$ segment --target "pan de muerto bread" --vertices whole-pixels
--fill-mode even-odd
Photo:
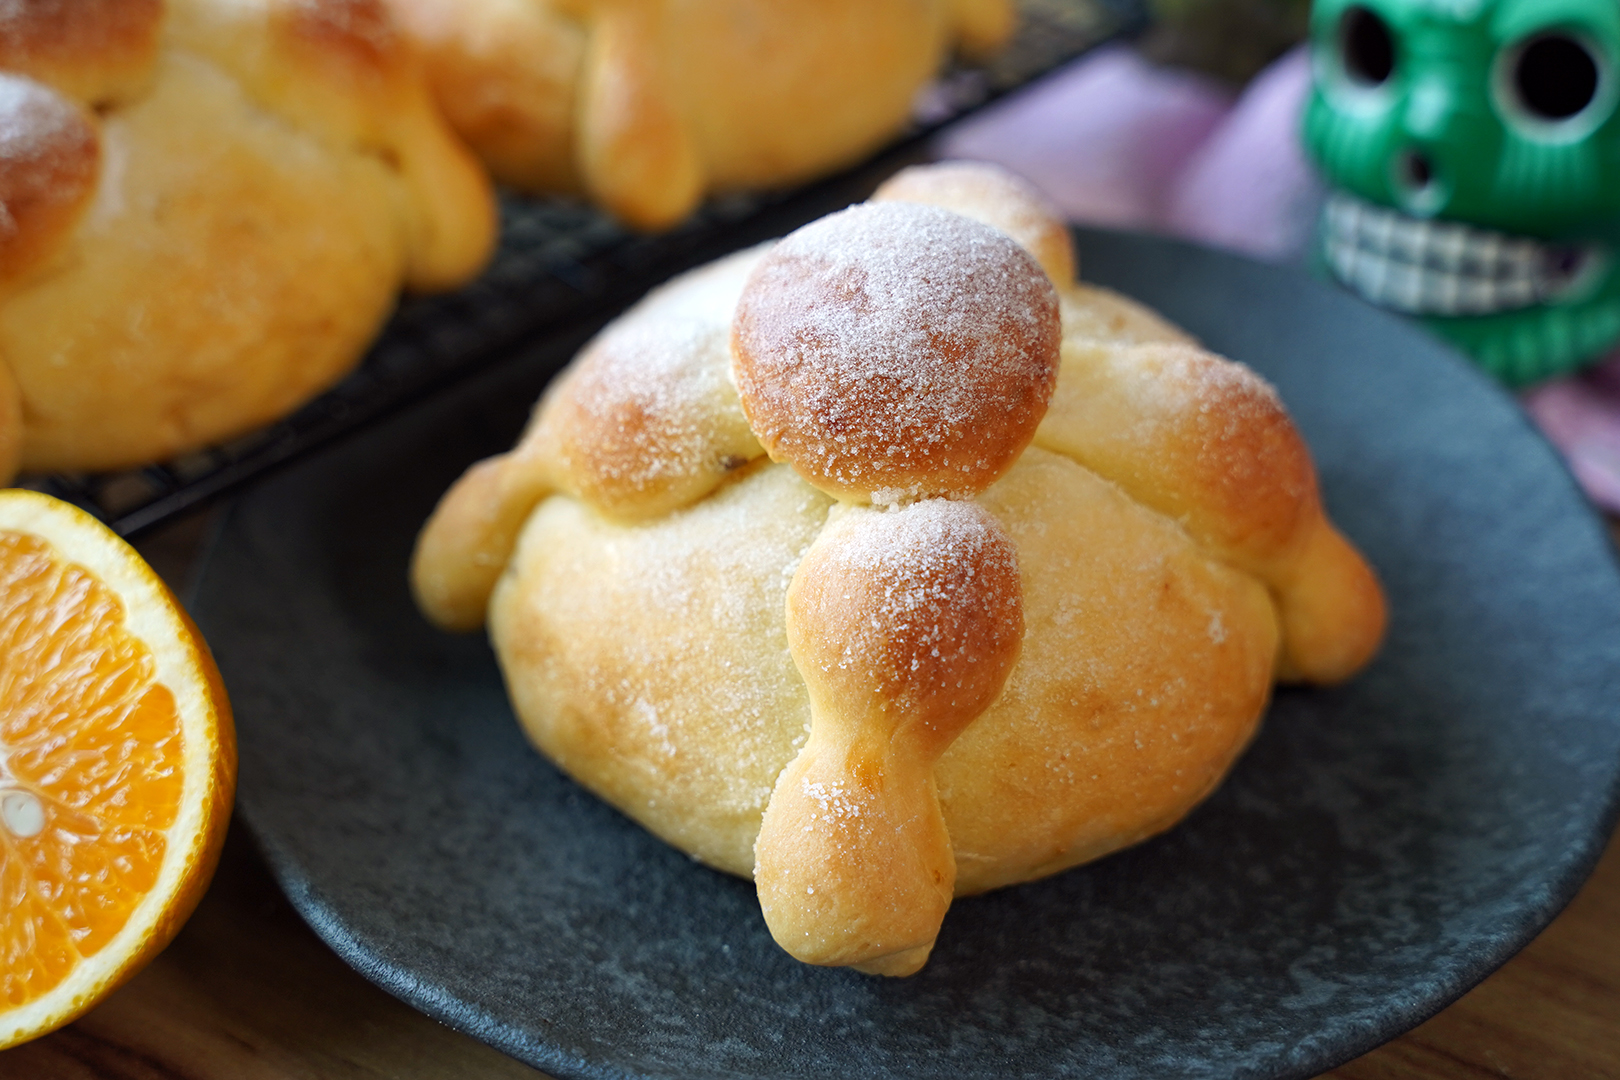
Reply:
[[[712,866],[754,878],[769,929],[785,950],[806,961],[902,976],[926,962],[950,899],[1070,868],[1167,829],[1216,786],[1255,731],[1275,678],[1341,681],[1367,662],[1383,633],[1384,602],[1371,570],[1324,517],[1308,452],[1269,385],[1125,299],[1072,282],[1073,257],[1064,229],[1021,182],[983,166],[944,166],[904,173],[867,202],[670,282],[605,329],[551,387],[515,450],[473,466],[445,497],[419,538],[412,580],[421,609],[449,629],[488,625],[518,715],[534,743],[584,784],[665,839]]]
[[[1012,0],[484,0],[388,0],[426,55],[434,89],[446,114],[501,181],[527,191],[583,192],[618,218],[643,229],[668,226],[687,216],[706,192],[758,188],[797,182],[862,157],[904,127],[919,89],[934,76],[953,47],[979,55],[996,49],[1014,28]]]
[[[404,287],[422,290],[449,288],[474,275],[492,248],[495,220],[489,183],[435,112],[417,62],[378,0],[0,0],[0,428],[0,466],[45,470],[107,469],[159,459],[240,433],[286,413],[341,377],[359,358]]]

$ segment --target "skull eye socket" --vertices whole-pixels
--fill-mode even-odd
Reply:
[[[1519,103],[1528,114],[1542,121],[1555,122],[1577,116],[1596,99],[1600,74],[1599,61],[1583,43],[1568,35],[1555,33],[1533,38],[1520,49],[1511,76],[1513,89]]]
[[[1368,87],[1382,85],[1393,73],[1395,62],[1395,43],[1389,27],[1382,18],[1366,7],[1356,5],[1347,9],[1341,18],[1339,30],[1340,59],[1346,76],[1354,83]]]

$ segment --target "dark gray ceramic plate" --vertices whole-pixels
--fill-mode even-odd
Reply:
[[[1620,586],[1604,530],[1511,401],[1418,331],[1297,274],[1166,241],[1081,233],[1085,276],[1141,297],[1275,382],[1314,449],[1331,512],[1382,572],[1395,617],[1380,660],[1347,688],[1279,693],[1262,733],[1223,787],[1171,834],[1091,866],[954,905],[930,965],[911,980],[885,980],[795,964],[767,936],[751,885],[694,865],[585,793],[526,747],[511,716],[484,641],[438,635],[414,614],[404,583],[411,538],[439,494],[471,459],[508,446],[547,374],[577,342],[558,342],[274,478],[235,505],[210,556],[193,605],[233,694],[242,741],[240,808],[292,900],[320,935],[364,974],[416,1007],[560,1077],[1272,1078],[1312,1076],[1422,1021],[1492,971],[1555,915],[1591,869],[1614,817],[1620,756]]]

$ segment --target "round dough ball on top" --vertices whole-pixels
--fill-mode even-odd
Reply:
[[[748,420],[772,459],[789,463],[809,483],[838,498],[888,503],[929,496],[964,497],[981,491],[1005,471],[1031,441],[1055,386],[1061,334],[1057,293],[1033,257],[1007,235],[980,222],[933,206],[895,202],[858,205],[803,227],[776,245],[753,272],[741,296],[733,324],[733,372]]]

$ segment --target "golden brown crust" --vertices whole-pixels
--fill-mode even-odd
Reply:
[[[24,431],[20,393],[10,370],[0,356],[0,484],[9,483],[20,467]]]
[[[681,16],[671,20],[670,57],[692,136],[699,148],[709,186],[719,191],[794,183],[864,156],[901,129],[909,118],[917,90],[938,70],[951,45],[949,12],[942,0],[706,0],[678,5],[664,1]]]
[[[436,100],[449,121],[500,182],[528,190],[574,192],[581,186],[574,158],[576,96],[584,49],[584,31],[578,23],[533,0],[388,0],[404,28],[419,45]]]
[[[917,88],[937,67],[947,46],[947,20],[940,0],[720,0],[684,5],[678,10],[664,1],[573,4],[586,29],[587,43],[578,100],[575,155],[586,191],[611,212],[639,228],[665,228],[686,217],[707,191],[746,189],[795,182],[858,158],[902,126]]]
[[[562,487],[610,514],[631,519],[664,514],[708,494],[730,475],[765,453],[748,425],[729,374],[728,329],[705,320],[648,317],[610,327],[584,351],[548,397],[539,420]]]
[[[8,0],[0,5],[0,69],[23,74],[52,86],[83,104],[99,107],[133,98],[146,86],[157,51],[164,14],[163,0]]]
[[[706,0],[677,4],[661,0],[389,0],[425,52],[436,93],[452,122],[502,180],[527,190],[583,190],[613,213],[639,228],[666,228],[687,215],[705,193],[796,183],[860,158],[904,127],[918,88],[938,69],[955,38],[978,56],[997,47],[1013,27],[1010,0]]]
[[[809,742],[778,779],[755,846],[755,879],[768,926],[777,942],[798,959],[815,964],[855,966],[872,974],[910,975],[926,961],[955,888],[956,867],[932,780],[935,761],[998,694],[1016,659],[1024,629],[1017,555],[1002,526],[977,504],[935,499],[884,512],[852,507],[828,526],[802,561],[787,594],[787,631],[793,658],[811,697],[812,723]]]
[[[1178,821],[1217,784],[1255,732],[1269,696],[1280,634],[1275,606],[1263,585],[1211,556],[1173,522],[1067,458],[1031,447],[1011,471],[977,500],[1002,523],[1018,549],[1026,632],[1020,658],[1002,694],[942,757],[934,773],[957,859],[959,896],[1051,874],[1146,838]]]
[[[393,304],[405,261],[394,184],[381,164],[358,154],[332,154],[288,124],[268,123],[222,70],[184,52],[167,51],[150,94],[102,120],[103,180],[61,259],[42,269],[0,303],[0,349],[22,388],[27,429],[24,466],[44,470],[117,468],[150,461],[231,436],[281,415],[336,380],[355,362]]]
[[[0,73],[0,293],[57,252],[93,197],[100,164],[100,143],[93,116],[50,88],[32,80]]]
[[[497,224],[493,195],[486,177],[463,145],[452,134],[432,102],[419,59],[381,0],[273,0],[269,7],[271,31],[292,70],[291,77],[308,81],[315,73],[328,88],[361,105],[366,112],[349,135],[358,149],[377,153],[401,174],[410,195],[407,220],[412,249],[405,285],[413,290],[434,291],[460,286],[486,264],[495,244]],[[310,110],[302,119],[316,131],[323,117]]]
[[[1003,233],[948,211],[909,202],[858,205],[807,226],[782,241],[761,261],[739,301],[733,328],[733,370],[749,421],[773,459],[789,461],[810,483],[837,496],[888,503],[921,496],[972,494],[993,482],[1028,444],[1054,386],[1060,329],[1056,293],[1031,256]]]
[[[1195,344],[1194,338],[1146,307],[1111,290],[1075,281],[1078,268],[1070,229],[1056,209],[1029,182],[993,164],[967,161],[950,161],[905,168],[887,180],[872,196],[872,201],[902,201],[934,205],[983,222],[1009,235],[1035,257],[1056,287],[1060,298],[1063,341],[1103,340],[1114,344],[1156,342]]]
[[[255,104],[323,143],[334,153],[371,155],[397,175],[402,187],[398,201],[407,242],[406,286],[427,292],[461,285],[484,265],[495,243],[496,221],[493,192],[486,176],[434,107],[418,58],[380,0],[238,0],[226,6],[206,0],[171,0],[170,39],[174,46],[209,60],[237,80]]]
[[[1250,370],[1193,346],[1157,343],[1121,347],[1093,342],[1067,346],[1058,390],[1037,438],[1038,445],[1063,453],[1124,487],[1134,498],[1181,522],[1197,537],[1250,570],[1285,553],[1297,540],[1299,529],[1316,500],[1315,479],[1308,452],[1273,390]]]
[[[603,331],[548,389],[516,451],[474,465],[444,497],[422,531],[412,560],[412,583],[419,607],[435,623],[449,630],[471,630],[481,625],[496,581],[508,561],[522,523],[545,494],[555,490],[583,499],[605,514],[632,519],[664,514],[706,496],[765,452],[749,429],[728,370],[727,329],[745,278],[764,252],[758,248],[740,252],[677,278],[654,291]]]
[[[409,52],[396,25],[381,0],[321,0],[317,3],[300,2],[282,3],[272,7],[272,26],[309,50],[311,58],[330,66],[333,71],[358,80],[401,78],[410,71]]]
[[[27,435],[23,459],[28,469],[109,469],[144,463],[229,438],[284,414],[334,382],[357,361],[404,286],[427,288],[457,285],[479,269],[495,238],[490,184],[434,111],[415,57],[378,0],[77,0],[0,0],[0,62],[36,68],[97,108],[98,115],[2,84],[0,110],[12,113],[0,152],[0,346],[20,388]]]
[[[1283,680],[1331,684],[1350,678],[1371,660],[1384,637],[1388,614],[1382,589],[1370,565],[1318,508],[1308,523],[1294,557],[1274,571],[1281,619],[1285,634],[1277,674]]]
[[[585,187],[604,207],[633,227],[647,229],[664,227],[684,217],[700,199],[706,182],[698,150],[685,121],[667,57],[663,3],[628,3],[602,6],[586,43],[578,103],[578,142],[576,158]]]
[[[1071,461],[1033,447],[977,501],[999,519],[1017,549],[1025,627],[1019,658],[1000,696],[948,748],[935,770],[957,867],[957,896],[1035,877],[1096,857],[1171,825],[1206,794],[1249,740],[1267,699],[1279,638],[1277,611],[1263,584],[1209,556],[1177,525]],[[573,499],[554,496],[535,512],[491,606],[491,633],[520,718],[537,743],[575,776],[664,838],[714,866],[748,877],[754,868],[753,845],[768,799],[808,728],[809,696],[784,636],[785,589],[826,518],[828,500],[781,465],[758,467],[683,511],[637,524],[614,523]]]
[[[932,165],[912,166],[895,174],[875,191],[871,201],[903,201],[933,205],[979,220],[1008,234],[1035,257],[1059,291],[1074,282],[1077,270],[1070,233],[1058,212],[1030,183],[993,164],[965,161],[953,161]]]
[[[883,718],[881,743],[903,738],[924,758],[936,758],[997,695],[1017,655],[1024,628],[1017,554],[1001,524],[976,502],[930,499],[887,510],[848,507],[822,535],[803,560],[787,596],[788,637],[795,661],[808,686],[814,710],[825,713],[830,726],[857,726]]]
[[[750,875],[754,839],[777,776],[801,745],[810,720],[808,697],[791,659],[783,618],[786,591],[801,556],[824,527],[831,500],[799,480],[788,467],[766,463],[749,469],[699,503],[653,521],[626,525],[606,519],[578,500],[559,496],[543,500],[525,526],[507,573],[500,578],[490,603],[489,635],[509,679],[515,710],[533,742],[586,785],[670,842],[733,874]]]

